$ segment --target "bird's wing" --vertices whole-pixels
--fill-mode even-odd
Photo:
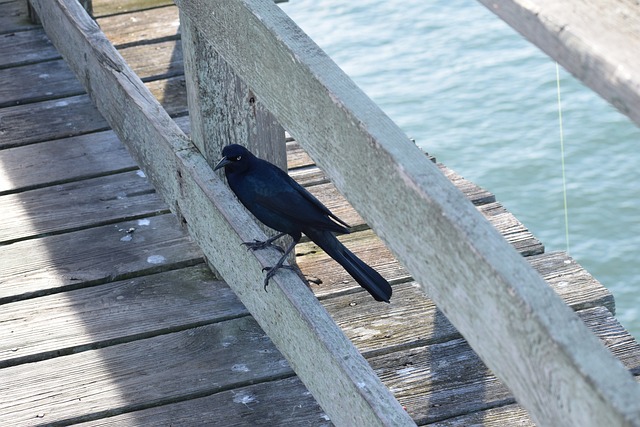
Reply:
[[[330,217],[348,229],[350,226],[334,214],[312,194],[306,189],[301,185],[295,181],[296,180],[291,179],[292,187],[294,187],[298,193],[299,193],[307,200],[312,203],[315,207],[319,209],[326,215]]]
[[[335,215],[314,196],[294,180],[286,173],[279,169],[274,167],[275,173],[279,175],[277,182],[282,183],[277,190],[271,186],[272,194],[258,195],[255,201],[262,206],[275,212],[295,222],[308,227],[314,227],[320,229],[325,229],[341,233],[349,233],[349,225]],[[329,217],[335,220],[334,223]]]

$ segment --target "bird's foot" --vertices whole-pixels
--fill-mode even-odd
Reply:
[[[268,247],[273,247],[275,248],[282,253],[284,253],[284,250],[279,246],[275,244],[268,240],[264,241],[255,240],[252,242],[244,242],[241,244],[245,246],[250,250],[259,250],[264,249]]]
[[[265,267],[261,270],[264,271],[262,272],[267,271],[267,274],[264,281],[264,290],[266,291],[270,280],[276,273],[279,269],[285,269],[294,270],[295,272],[295,267],[287,265],[281,265],[279,266],[269,267]]]

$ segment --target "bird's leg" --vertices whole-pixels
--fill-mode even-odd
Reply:
[[[282,237],[288,233],[280,233],[264,241],[255,240],[252,242],[247,242],[241,243],[249,248],[248,249],[254,250],[258,250],[263,249],[270,246],[274,247],[281,252],[284,250],[279,246],[273,244],[274,241]]]
[[[278,261],[273,267],[264,267],[262,271],[268,271],[264,281],[264,286],[265,292],[268,285],[270,279],[274,276],[278,269],[283,268],[293,270],[296,268],[288,265],[283,265],[288,256],[297,244],[299,239],[293,241]]]

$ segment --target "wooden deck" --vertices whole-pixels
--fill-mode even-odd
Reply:
[[[50,43],[41,28],[27,23],[22,1],[0,1],[0,207],[4,220],[0,226],[0,396],[0,425],[324,425],[331,423],[285,360],[230,289],[208,270],[199,250],[154,191]],[[297,260],[315,294],[418,425],[457,426],[476,424],[503,426],[533,425],[508,390],[483,364],[435,305],[423,295],[411,278],[294,141],[287,142],[290,173],[355,229],[343,242],[394,284],[392,305],[377,303],[336,264],[309,242],[297,246]],[[442,171],[461,189],[634,375],[640,376],[640,345],[615,321],[613,296],[565,253],[544,253],[543,245],[489,193],[440,164]],[[141,10],[128,6],[114,15],[109,1],[93,1],[98,24],[183,129],[189,128],[176,7],[171,5]]]

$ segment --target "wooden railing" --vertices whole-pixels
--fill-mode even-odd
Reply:
[[[640,388],[618,360],[611,355],[540,277],[382,111],[272,2],[263,0],[179,0],[191,120],[195,124],[192,143],[175,124],[75,0],[31,0],[46,31],[113,128],[202,249],[210,264],[221,274],[265,330],[336,425],[412,425],[412,421],[296,274],[289,272],[277,273],[267,293],[262,290],[262,267],[273,265],[279,255],[274,251],[246,252],[240,242],[263,238],[264,234],[207,163],[206,157],[218,157],[219,149],[229,141],[208,113],[212,95],[235,92],[237,101],[224,106],[229,116],[245,118],[251,129],[265,128],[272,133],[268,143],[281,138],[281,130],[271,124],[277,119],[299,142],[395,254],[495,374],[505,382],[539,425],[640,425]],[[255,146],[259,139],[246,132],[232,140]],[[223,71],[214,66],[223,60],[230,66]],[[276,162],[284,147],[275,143]],[[219,89],[221,72],[226,86]]]

